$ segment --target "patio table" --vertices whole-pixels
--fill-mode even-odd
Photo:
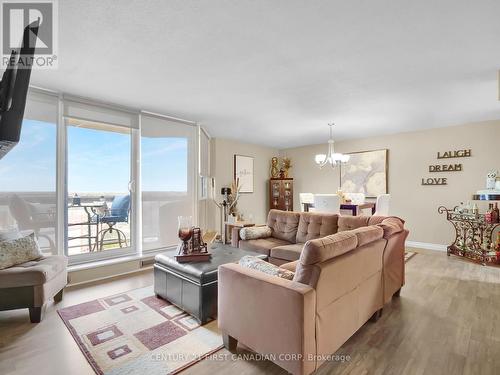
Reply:
[[[89,202],[91,203],[71,204],[67,208],[83,208],[87,216],[87,221],[83,222],[73,223],[68,223],[68,226],[87,226],[87,235],[68,237],[68,241],[78,239],[87,239],[88,243],[89,251],[94,251],[96,247],[97,241],[97,236],[99,232],[99,217],[100,213],[98,211],[106,206],[106,202]],[[95,236],[92,235],[92,226],[96,226],[96,232]],[[93,222],[92,219],[94,215],[98,218]],[[94,246],[92,246],[92,239],[94,239]]]

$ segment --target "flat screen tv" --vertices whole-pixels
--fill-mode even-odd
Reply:
[[[40,19],[27,26],[24,30],[22,43],[18,50],[13,50],[6,70],[3,74],[0,84],[0,160],[4,156],[19,142],[27,95],[35,51],[35,47],[38,33]]]

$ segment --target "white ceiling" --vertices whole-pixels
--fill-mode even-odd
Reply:
[[[328,136],[327,122],[336,121],[335,139],[342,139],[453,125],[500,118],[500,103],[498,96],[497,71],[500,67],[500,0],[439,0],[320,1],[316,0],[170,0],[166,1],[108,0],[59,0],[59,69],[55,71],[34,71],[31,79],[34,85],[201,122],[213,136],[232,138],[279,148],[325,142]]]

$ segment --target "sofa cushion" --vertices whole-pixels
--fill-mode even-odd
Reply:
[[[244,267],[257,270],[264,273],[274,276],[280,277],[285,279],[292,280],[294,276],[294,272],[274,265],[263,260],[259,258],[251,256],[245,256],[239,260],[239,264]]]
[[[260,226],[256,227],[247,227],[241,228],[239,234],[241,239],[244,240],[248,240],[271,237],[272,233],[272,231],[270,227],[266,226]]]
[[[339,215],[331,213],[320,213],[309,212],[305,213],[301,213],[300,216],[296,238],[296,243],[304,243],[312,239],[323,237],[336,233],[338,229],[338,221]]]
[[[290,243],[295,243],[300,216],[300,212],[291,212],[272,209],[268,215],[268,220],[267,224],[272,230],[272,236],[275,238],[287,241]]]
[[[339,232],[335,234],[321,238],[308,241],[305,245],[300,257],[300,262],[304,265],[310,265],[322,262],[335,257],[341,255],[354,249],[357,247],[358,241],[356,234],[349,231],[350,232]]]
[[[268,238],[244,241],[242,240],[239,241],[239,248],[246,250],[255,251],[264,254],[268,256],[270,255],[270,250],[275,247],[290,244],[290,242],[272,237]]]
[[[370,226],[366,227],[362,227],[355,229],[349,232],[356,234],[358,241],[358,247],[372,242],[383,237],[384,233],[383,229],[379,226]]]
[[[295,244],[292,244],[280,246],[275,247],[271,249],[270,255],[271,257],[285,260],[290,261],[294,261],[299,259],[302,250],[304,245],[303,243],[299,243]]]
[[[40,259],[42,255],[41,251],[35,237],[34,232],[29,235],[13,239],[0,241],[0,270],[19,264],[34,260]]]
[[[356,228],[368,226],[368,222],[369,218],[368,216],[340,216],[338,222],[338,231],[346,231],[356,229]]]
[[[36,261],[32,261],[20,264],[0,271],[0,286],[4,288],[11,288],[16,287],[41,285],[46,283],[65,270],[68,262],[66,256],[49,256]]]

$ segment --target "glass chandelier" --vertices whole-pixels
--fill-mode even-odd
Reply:
[[[321,168],[328,164],[333,168],[337,167],[338,165],[347,163],[351,156],[339,153],[335,153],[334,148],[334,144],[332,128],[335,123],[329,123],[328,125],[330,128],[330,138],[328,142],[328,154],[317,154],[315,157],[315,161],[317,165]]]

